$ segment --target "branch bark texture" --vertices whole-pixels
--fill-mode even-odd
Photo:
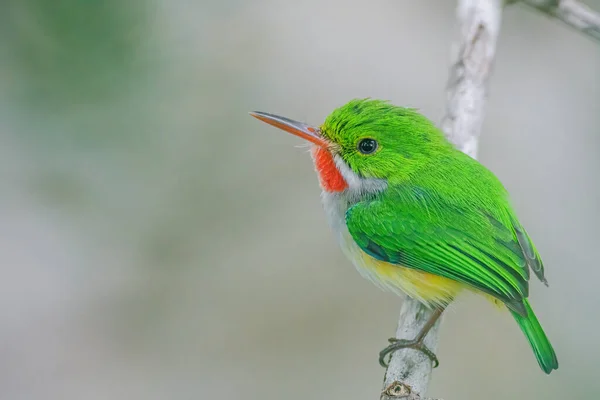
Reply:
[[[450,70],[447,92],[446,114],[442,121],[441,127],[450,141],[462,151],[475,158],[477,154],[477,145],[482,126],[489,79],[491,75],[497,40],[500,28],[503,0],[459,0],[457,10],[459,36],[453,49],[453,60]],[[384,389],[380,398],[397,398],[418,399],[425,394],[431,377],[432,364],[428,357],[419,351],[408,349],[402,349],[394,353],[391,359],[384,378]],[[406,298],[402,306],[396,335],[397,339],[413,339],[431,315],[431,311],[415,300]],[[425,338],[425,345],[435,353],[437,349],[439,334],[439,320]]]
[[[561,21],[571,27],[590,37],[595,40],[600,41],[600,14],[578,1],[572,0],[522,0],[523,3]]]

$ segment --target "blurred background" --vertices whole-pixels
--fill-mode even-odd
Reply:
[[[0,15],[0,399],[313,399],[377,399],[384,371],[377,364],[377,354],[395,330],[401,300],[365,282],[341,254],[326,223],[320,203],[318,183],[302,141],[250,118],[246,112],[260,109],[318,125],[336,107],[355,97],[375,97],[418,108],[436,122],[442,118],[451,42],[454,32],[454,1],[307,1],[73,0],[3,0]],[[548,377],[540,371],[528,344],[508,313],[500,313],[482,299],[468,296],[457,302],[445,316],[438,355],[441,360],[428,395],[447,399],[589,399],[599,394],[600,270],[597,259],[600,218],[600,45],[552,20],[517,5],[505,11],[479,157],[508,186],[519,215],[544,257],[550,289],[532,280],[532,303],[559,355],[560,369]],[[600,0],[588,3],[600,11]]]

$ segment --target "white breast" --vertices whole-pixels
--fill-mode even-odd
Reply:
[[[321,196],[328,222],[344,254],[355,266],[362,276],[368,279],[383,289],[390,289],[390,287],[382,282],[374,273],[373,268],[368,268],[367,261],[370,257],[365,255],[351,236],[347,228],[345,217],[346,211],[354,204],[386,189],[387,187],[387,182],[383,180],[370,178],[362,178],[355,174],[337,154],[334,158],[337,167],[348,184],[348,188],[341,192],[331,192],[323,191]]]
[[[404,292],[398,282],[393,282],[377,274],[377,268],[374,267],[375,260],[370,256],[363,252],[353,239],[348,230],[345,220],[345,214],[348,208],[348,202],[343,192],[339,193],[331,193],[322,191],[322,200],[329,224],[331,227],[343,253],[350,260],[362,277],[367,279],[383,290],[388,290],[400,295]]]

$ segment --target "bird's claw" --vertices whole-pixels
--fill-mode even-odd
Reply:
[[[421,351],[422,352],[429,357],[433,364],[432,368],[437,368],[439,365],[439,361],[436,355],[420,341],[400,339],[394,338],[389,338],[388,340],[391,344],[382,350],[379,354],[379,362],[382,367],[387,368],[389,361],[387,363],[385,359],[389,354],[391,360],[391,354],[397,350],[405,348],[409,348]]]

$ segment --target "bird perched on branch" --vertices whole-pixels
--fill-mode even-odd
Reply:
[[[530,272],[547,285],[541,258],[510,204],[508,193],[498,179],[479,162],[456,149],[433,123],[413,109],[398,107],[383,101],[366,99],[352,101],[332,112],[319,128],[264,112],[251,112],[251,116],[312,142],[313,158],[322,190],[322,199],[328,219],[344,252],[363,275],[381,287],[410,296],[434,310],[431,318],[414,340],[396,340],[380,353],[380,363],[385,366],[385,357],[400,348],[412,348],[425,352],[437,366],[437,358],[423,343],[423,339],[447,306],[464,290],[471,290],[487,297],[497,304],[506,306],[527,338],[542,370],[548,373],[559,367],[556,355],[528,301]]]

